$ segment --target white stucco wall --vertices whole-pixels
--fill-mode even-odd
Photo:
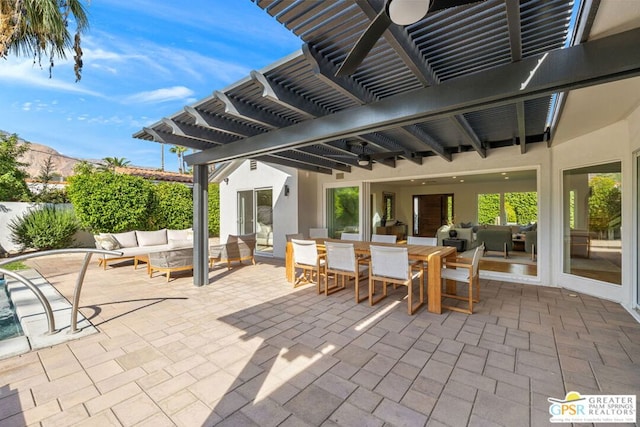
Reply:
[[[220,184],[220,205],[221,209],[220,228],[220,239],[223,243],[230,234],[238,234],[237,191],[271,188],[273,193],[273,257],[284,258],[286,242],[285,234],[298,233],[298,187],[297,170],[281,166],[269,165],[258,162],[256,170],[250,170],[250,163],[246,160],[234,172],[229,175],[227,184],[223,180]],[[289,195],[285,197],[284,190],[286,184],[289,188]]]
[[[565,238],[552,238],[550,242],[552,277],[556,285],[625,304],[630,304],[633,291],[633,258],[637,253],[634,248],[634,238],[626,230],[631,229],[636,222],[634,216],[638,209],[633,206],[634,196],[633,191],[634,169],[633,165],[634,161],[630,144],[629,123],[626,119],[558,145],[552,148],[553,165],[551,173],[553,184],[552,194],[553,206],[551,229],[547,236],[563,236],[563,172],[568,169],[613,162],[621,162],[622,168],[622,285],[608,284],[563,273],[563,246]]]
[[[10,253],[17,253],[20,247],[11,241],[11,232],[9,228],[11,221],[42,205],[37,203],[15,202],[0,202],[0,244],[4,250]],[[89,233],[85,231],[80,231],[74,236],[75,244],[80,247],[94,247],[94,243],[93,236]],[[64,204],[67,208],[72,209],[72,204]]]
[[[521,154],[519,146],[489,150],[486,159],[473,152],[455,154],[453,163],[437,157],[425,158],[422,166],[403,160],[395,169],[375,164],[373,172],[354,168],[351,173],[327,175],[296,171],[259,164],[259,175],[248,170],[248,162],[230,176],[229,185],[221,183],[221,204],[224,210],[221,220],[221,236],[236,232],[236,217],[228,214],[224,206],[231,206],[235,214],[236,191],[273,186],[274,196],[274,254],[280,257],[284,255],[284,234],[299,232],[306,233],[308,228],[324,225],[324,196],[327,188],[338,186],[354,186],[369,181],[374,199],[374,210],[380,202],[382,190],[396,193],[396,217],[411,226],[411,195],[454,192],[456,221],[476,221],[477,193],[513,191],[537,191],[539,195],[538,278],[530,282],[552,286],[561,286],[622,303],[630,308],[634,300],[637,277],[635,266],[638,255],[637,247],[638,242],[636,180],[634,151],[640,151],[640,105],[627,117],[614,124],[550,147],[543,143],[528,145],[526,154]],[[567,169],[615,161],[622,162],[623,192],[623,226],[626,232],[623,241],[623,261],[622,286],[610,285],[562,273],[563,239],[562,209],[562,172]],[[393,180],[416,178],[423,180],[435,177],[508,171],[514,170],[536,170],[537,182],[513,182],[477,185],[473,184],[455,184],[444,186],[399,186],[393,184]],[[292,191],[287,199],[281,196],[285,181]]]

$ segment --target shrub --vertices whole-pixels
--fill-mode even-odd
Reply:
[[[161,183],[153,187],[156,198],[155,212],[154,216],[156,228],[183,229],[192,227],[193,217],[193,198],[191,189],[184,184],[176,183]]]
[[[156,199],[153,186],[150,182],[142,178],[107,171],[83,173],[70,177],[67,193],[74,206],[76,214],[82,226],[94,232],[122,232],[132,230],[145,230],[154,229],[158,226],[152,222]]]
[[[59,249],[73,246],[74,242],[74,235],[79,229],[79,224],[72,210],[57,208],[52,205],[45,205],[12,220],[9,225],[12,241],[21,246],[21,250],[28,248],[39,250]]]
[[[0,134],[0,200],[5,201],[19,201],[28,200],[31,195],[25,180],[28,175],[24,169],[28,165],[17,160],[29,150],[29,143],[19,144],[17,135],[8,135]]]
[[[209,184],[208,193],[208,225],[209,235],[212,237],[218,237],[220,234],[220,207],[219,184],[215,183]]]

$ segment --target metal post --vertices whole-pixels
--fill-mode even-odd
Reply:
[[[85,275],[90,261],[92,256],[91,252],[85,254],[84,261],[80,271],[77,278],[76,283],[74,290],[71,317],[70,328],[70,332],[74,333],[78,332],[77,325],[77,316],[79,305],[80,296]]]
[[[193,226],[194,230],[194,259],[193,280],[195,286],[202,286],[208,284],[209,280],[208,239],[208,165],[198,164],[193,166],[194,178],[193,196],[194,212],[193,216],[194,220]]]

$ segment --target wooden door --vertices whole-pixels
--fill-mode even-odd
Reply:
[[[450,194],[435,194],[433,195],[418,195],[414,196],[414,235],[425,237],[435,237],[438,229],[447,222],[448,199],[454,196]]]

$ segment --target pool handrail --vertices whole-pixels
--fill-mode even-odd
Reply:
[[[56,333],[55,322],[52,309],[50,304],[40,289],[29,279],[16,272],[2,268],[2,265],[4,265],[29,259],[51,255],[55,255],[71,253],[85,253],[84,260],[76,281],[74,292],[70,323],[70,332],[74,333],[78,332],[77,325],[77,315],[81,292],[84,279],[91,257],[94,253],[119,256],[122,256],[122,252],[91,248],[63,248],[31,253],[0,260],[0,272],[21,282],[34,293],[44,308],[48,324],[48,334],[52,334]]]

